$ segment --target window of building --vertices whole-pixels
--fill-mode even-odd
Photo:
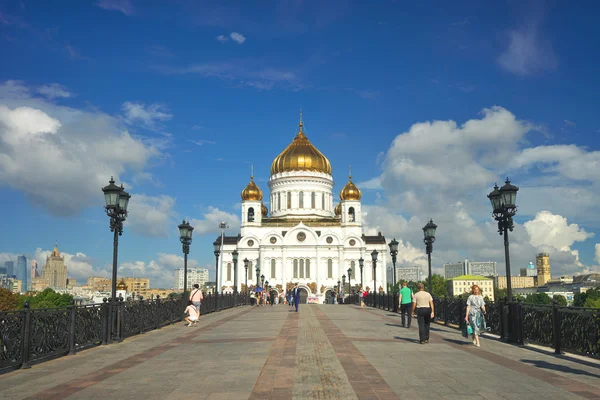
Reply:
[[[232,279],[232,267],[231,263],[227,263],[227,281],[231,281]]]
[[[353,207],[350,207],[348,211],[349,222],[355,222],[355,211]]]
[[[311,195],[311,208],[314,209],[316,208],[316,196],[315,192],[312,192]]]
[[[299,278],[304,278],[304,260],[302,259],[300,260],[299,261]]]
[[[301,190],[299,193],[299,208],[304,208],[304,194]]]
[[[276,261],[275,259],[271,259],[271,278],[276,278]]]
[[[248,210],[248,222],[254,222],[254,211],[253,207],[250,207]]]
[[[292,207],[291,205],[292,201],[292,197],[291,192],[287,192],[287,209],[291,209]]]
[[[305,273],[306,278],[310,278],[310,261],[308,258],[305,263],[306,266]]]
[[[333,266],[332,259],[328,259],[328,278],[333,278]]]
[[[299,260],[295,259],[293,261],[293,276],[294,278],[298,278],[298,261]]]

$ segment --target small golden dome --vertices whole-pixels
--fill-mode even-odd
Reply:
[[[296,136],[293,140],[273,161],[271,167],[271,175],[287,171],[313,171],[325,173],[331,175],[332,171],[330,162],[309,140],[303,131],[302,111],[300,115],[299,130]]]
[[[334,211],[336,216],[340,216],[341,214],[341,203],[337,203],[339,204],[336,206]]]
[[[122,278],[120,282],[117,285],[117,290],[124,290],[126,291],[128,287],[125,282],[123,278]]]
[[[268,208],[263,204],[265,203],[261,203],[261,210],[262,216],[266,217],[268,214]]]
[[[352,181],[352,178],[350,174],[349,179],[349,180],[345,187],[344,187],[340,193],[340,199],[343,200],[360,200],[362,196],[361,191],[356,187]]]
[[[251,176],[250,181],[250,182],[244,189],[241,193],[241,197],[243,201],[251,200],[252,201],[261,201],[263,197],[263,193],[262,192],[254,182],[253,180],[253,176]]]

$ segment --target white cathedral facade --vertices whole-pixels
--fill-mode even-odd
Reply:
[[[297,135],[282,153],[272,161],[269,183],[271,213],[263,203],[263,193],[251,176],[250,181],[241,194],[241,232],[236,236],[219,236],[214,244],[223,243],[219,265],[219,286],[224,293],[232,292],[235,284],[232,252],[238,251],[237,279],[237,290],[244,293],[246,281],[250,289],[262,285],[261,275],[276,293],[287,292],[297,282],[302,290],[302,299],[322,303],[332,290],[337,290],[338,281],[342,281],[344,275],[346,284],[344,292],[348,294],[349,275],[352,290],[356,290],[361,283],[359,260],[363,258],[362,280],[364,288],[370,290],[385,290],[388,247],[384,235],[367,236],[362,233],[361,191],[353,183],[351,177],[339,194],[340,202],[335,201],[331,164],[328,159],[309,141],[304,132],[301,117]],[[378,251],[375,272],[373,267],[372,254],[374,250]],[[246,258],[249,262],[247,272],[244,263]]]

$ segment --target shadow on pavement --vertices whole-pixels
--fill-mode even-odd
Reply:
[[[403,328],[403,327],[405,327],[400,324],[398,324],[386,323],[387,326],[391,326]]]
[[[418,339],[411,338],[407,338],[396,336],[394,336],[394,339],[418,344],[420,343]]]
[[[521,362],[531,364],[539,368],[548,369],[567,373],[571,374],[591,376],[592,377],[600,378],[600,374],[594,374],[584,370],[576,369],[571,367],[540,360],[520,359]]]
[[[473,346],[473,342],[469,340],[459,340],[444,338],[443,340],[447,342],[449,342],[460,345],[469,346]]]

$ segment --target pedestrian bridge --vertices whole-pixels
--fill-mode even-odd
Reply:
[[[480,348],[476,348],[455,329],[433,323],[430,344],[419,345],[416,320],[410,329],[401,327],[399,314],[373,308],[360,308],[354,305],[301,305],[298,314],[288,305],[262,306],[241,306],[202,316],[197,327],[188,327],[180,322],[125,339],[120,343],[103,345],[0,375],[0,398],[7,399],[315,399],[572,399],[580,398],[600,399],[600,362],[583,356],[553,353],[552,349],[506,344],[492,337],[482,339]]]

